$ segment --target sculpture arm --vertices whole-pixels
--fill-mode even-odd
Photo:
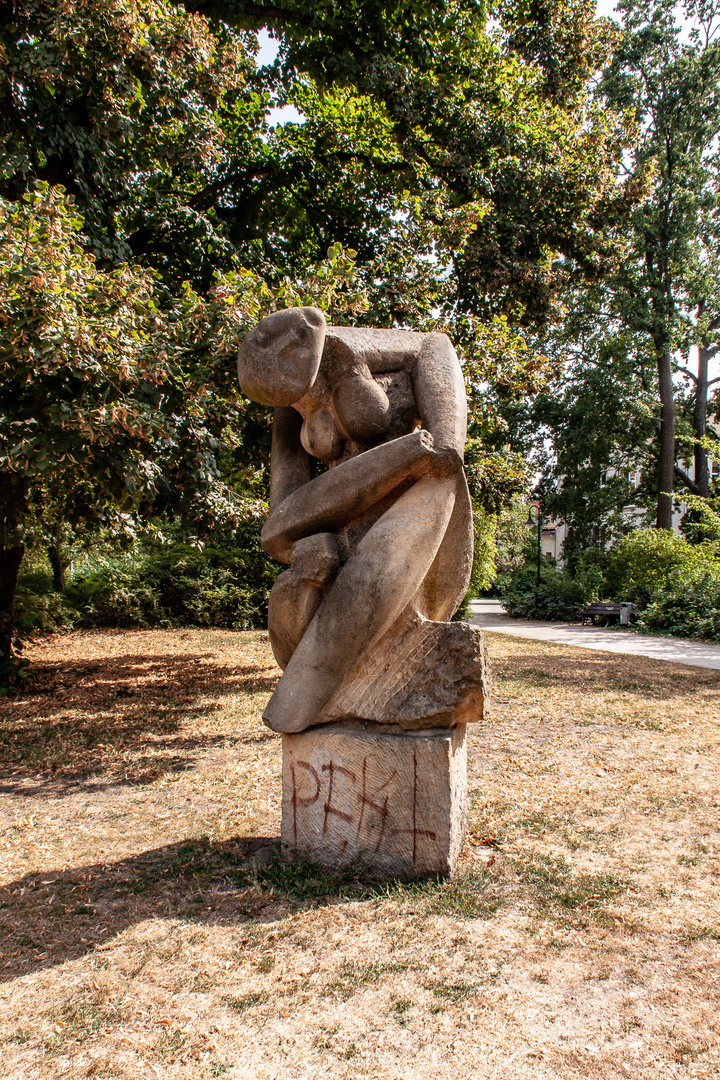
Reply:
[[[270,468],[270,495],[269,504],[271,513],[292,493],[309,482],[313,475],[313,465],[311,457],[301,444],[300,435],[303,422],[302,416],[292,407],[275,407],[273,417]]]
[[[411,368],[414,395],[423,428],[432,434],[436,453],[448,457],[448,468],[454,460],[456,469],[462,466],[467,429],[467,402],[462,372],[455,350],[446,334],[431,333],[425,335],[422,346]]]
[[[293,543],[299,539],[317,533],[337,530],[375,504],[406,479],[415,479],[428,471],[433,457],[433,439],[426,431],[418,430],[408,435],[379,445],[340,464],[299,487],[272,510],[262,530],[261,541],[266,552],[280,561],[291,563]]]

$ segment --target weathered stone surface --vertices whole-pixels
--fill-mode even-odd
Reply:
[[[276,732],[298,732],[322,722],[336,698],[351,689],[356,667],[392,664],[405,647],[416,657],[412,683],[395,686],[405,696],[386,702],[405,725],[463,722],[480,714],[477,672],[482,666],[481,650],[471,659],[467,634],[419,631],[406,640],[407,620],[441,622],[449,619],[465,593],[472,563],[472,526],[469,496],[462,465],[466,426],[466,401],[461,368],[451,343],[444,334],[326,326],[322,313],[315,308],[296,308],[267,316],[248,334],[239,351],[238,369],[242,390],[257,401],[275,405],[271,459],[270,512],[262,532],[262,545],[271,556],[290,565],[274,585],[269,606],[270,639],[283,675],[263,717]],[[437,645],[441,637],[460,665],[454,678]],[[428,701],[429,667],[439,671],[439,697]],[[426,670],[421,669],[419,649],[423,640],[427,645]],[[373,703],[373,717],[379,717],[379,699]],[[420,716],[409,716],[415,701]],[[319,474],[313,458],[326,466]],[[400,678],[399,668],[385,682]],[[390,643],[396,628],[401,639]],[[371,655],[379,647],[378,662]]]
[[[342,561],[339,539],[332,533],[317,533],[297,541],[293,546],[292,563],[294,572],[306,583],[320,587],[329,584]]]
[[[464,724],[444,731],[404,732],[397,728],[347,723],[326,725],[283,737],[283,779],[282,842],[285,853],[294,852],[333,870],[350,864],[390,876],[419,876],[451,874],[464,838],[466,823],[466,741]]]
[[[437,728],[482,720],[485,704],[490,698],[490,672],[486,646],[479,629],[464,622],[433,622],[412,613],[399,620],[373,648],[366,653],[318,718],[319,722],[355,719],[398,725],[405,729]]]
[[[256,401],[274,405],[269,514],[260,538],[267,553],[290,566],[275,581],[269,601],[269,639],[283,674],[263,714],[266,725],[283,734],[283,844],[329,867],[357,863],[388,874],[448,874],[453,869],[465,828],[466,723],[482,719],[490,691],[489,662],[479,629],[448,621],[465,594],[472,566],[473,538],[470,498],[462,467],[467,411],[462,371],[450,340],[442,334],[327,326],[320,310],[296,307],[267,316],[245,338],[238,355],[240,388]]]

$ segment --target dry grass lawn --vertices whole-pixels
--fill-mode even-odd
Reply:
[[[0,701],[2,880],[0,891],[0,1057],[4,1077],[25,1080],[65,1077],[265,1080],[326,1077],[395,1080],[720,1077],[720,673],[491,635],[496,694],[491,716],[471,737],[470,835],[458,877],[450,883],[376,885],[351,876],[338,880],[275,860],[279,823],[280,740],[258,721],[278,674],[264,633],[186,631],[74,633],[42,641],[31,648],[37,679],[22,697]]]

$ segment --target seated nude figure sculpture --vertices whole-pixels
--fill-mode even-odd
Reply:
[[[472,517],[462,460],[466,431],[466,400],[460,364],[448,338],[442,334],[327,326],[321,310],[305,307],[278,311],[261,320],[244,338],[238,356],[239,385],[249,398],[274,407],[269,515],[262,532],[262,546],[274,558],[290,565],[273,586],[269,606],[269,632],[274,655],[284,672],[263,716],[273,730],[289,733],[345,716],[397,722],[376,703],[367,705],[370,681],[383,686],[383,702],[389,702],[406,673],[416,669],[436,624],[471,631],[466,624],[447,624],[467,590],[472,560]],[[454,681],[465,687],[465,713],[404,724],[429,727],[478,718],[477,676],[463,680],[468,664]]]

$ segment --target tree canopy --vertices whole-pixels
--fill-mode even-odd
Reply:
[[[609,213],[622,196],[615,174],[625,132],[622,118],[592,102],[587,81],[609,53],[610,25],[594,19],[592,0],[571,0],[559,5],[499,5],[490,24],[477,3],[297,4],[281,9],[271,5],[88,2],[74,5],[15,0],[0,41],[6,60],[0,132],[5,161],[2,195],[13,200],[37,179],[62,186],[75,197],[91,247],[105,261],[137,260],[159,271],[172,289],[188,278],[196,288],[209,288],[214,270],[249,266],[269,276],[320,260],[334,242],[356,250],[361,264],[379,259],[400,218],[414,216],[442,226],[448,214],[464,206],[472,229],[444,236],[452,251],[457,302],[470,311],[501,311],[528,320],[546,314],[557,284],[573,269],[597,276],[609,251]],[[280,56],[271,68],[255,67],[256,28],[262,24],[280,36]],[[269,127],[268,110],[272,101],[295,103],[306,122]]]
[[[566,293],[565,315],[554,336],[554,345],[567,359],[567,374],[538,404],[554,441],[557,460],[545,471],[549,502],[576,529],[579,543],[601,524],[611,537],[610,519],[632,503],[640,510],[653,506],[657,527],[671,529],[674,491],[707,497],[710,491],[708,448],[716,438],[707,418],[713,406],[709,363],[720,347],[720,318],[718,140],[720,133],[720,9],[716,3],[692,0],[681,9],[671,0],[621,0],[618,9],[622,27],[611,62],[605,69],[598,93],[614,108],[623,109],[635,118],[637,134],[619,166],[641,195],[625,216],[625,244],[621,259],[603,279]],[[561,490],[553,495],[549,489],[559,480]]]

